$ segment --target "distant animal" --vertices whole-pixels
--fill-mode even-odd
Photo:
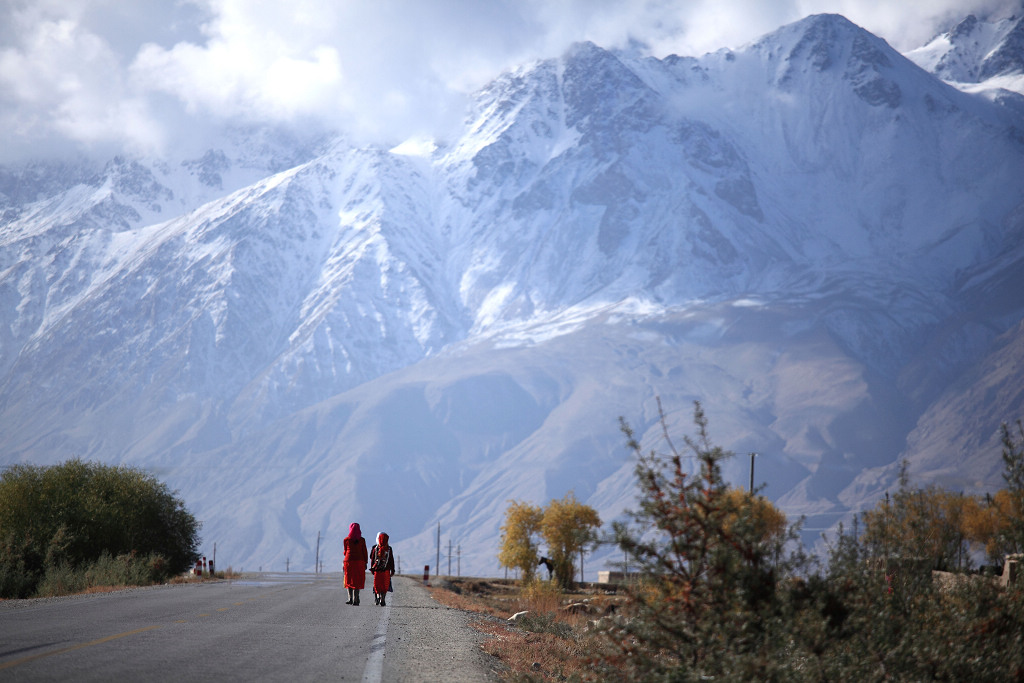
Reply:
[[[538,567],[542,565],[546,567],[549,577],[549,581],[552,577],[553,569],[553,563],[549,559],[545,557],[541,557],[538,563]]]

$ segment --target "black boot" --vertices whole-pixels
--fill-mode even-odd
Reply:
[[[380,596],[380,600],[379,602],[380,606],[386,606],[386,602],[385,597],[386,597],[386,593],[381,593]]]
[[[359,596],[359,589],[354,589],[354,600],[352,604],[356,606],[360,605]]]
[[[349,588],[347,589],[348,593],[348,599],[345,604],[350,605],[354,604],[353,603],[353,589]]]

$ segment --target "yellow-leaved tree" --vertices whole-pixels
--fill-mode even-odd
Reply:
[[[759,539],[765,547],[771,549],[770,556],[776,561],[790,535],[790,529],[786,515],[766,498],[759,495],[752,495],[749,491],[739,488],[727,488],[722,502],[728,511],[723,522],[723,530],[727,535],[740,531],[739,527],[744,524],[750,525],[749,532]]]
[[[1018,419],[1013,428],[1004,423],[1001,427],[1003,450],[1002,455],[1005,467],[1003,475],[1007,487],[983,499],[973,500],[965,510],[965,532],[970,540],[984,547],[990,559],[1001,563],[1003,555],[1024,552],[1024,423]]]
[[[537,540],[545,513],[540,507],[527,502],[509,501],[505,524],[501,527],[502,535],[501,547],[498,558],[501,566],[512,569],[519,569],[525,582],[531,581],[538,564],[538,547]]]
[[[905,472],[901,474],[900,487],[893,496],[888,495],[872,509],[863,514],[863,541],[875,557],[917,562],[931,569],[951,570],[960,567],[967,558],[966,547],[968,535],[965,531],[965,513],[971,505],[971,497],[933,485],[922,488],[909,488]]]
[[[597,530],[602,525],[596,510],[577,501],[572,490],[561,500],[552,500],[544,511],[542,525],[542,534],[549,547],[550,559],[554,566],[554,575],[560,586],[569,586],[572,582],[575,571],[574,558],[597,540]]]
[[[1012,494],[1004,489],[989,496],[969,499],[964,508],[963,527],[969,541],[984,548],[990,561],[1000,563],[1005,552],[1003,541],[1015,506]]]

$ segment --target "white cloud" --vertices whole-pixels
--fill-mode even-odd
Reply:
[[[611,48],[642,41],[656,57],[671,53],[697,55],[723,47],[736,47],[810,13],[840,12],[902,50],[914,48],[968,13],[1021,8],[1018,0],[786,0],[770,3],[756,0],[434,0],[428,3],[415,0],[294,0],[285,4],[250,0],[9,0],[0,7],[0,123],[6,132],[3,153],[9,159],[46,149],[126,147],[152,151],[179,137],[181,122],[216,122],[229,119],[284,121],[315,119],[380,142],[399,142],[406,137],[432,134],[457,121],[464,107],[463,95],[510,66],[533,58],[559,55],[572,42],[586,39]]]
[[[154,143],[157,130],[148,114],[146,102],[126,89],[118,59],[105,41],[87,31],[71,19],[41,20],[28,27],[22,36],[20,49],[7,48],[0,50],[0,124],[7,133],[6,153],[40,153],[40,145],[52,139],[59,147],[65,139],[89,145],[103,144],[113,137],[125,136],[140,144],[147,140]],[[111,130],[121,130],[119,136],[111,136]]]

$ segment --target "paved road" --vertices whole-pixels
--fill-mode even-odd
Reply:
[[[361,607],[346,606],[340,575],[290,574],[259,574],[254,579],[164,586],[65,598],[0,602],[0,681],[209,681],[305,681],[310,680],[377,681],[480,681],[493,679],[490,659],[478,648],[482,636],[468,627],[470,615],[438,605],[415,579],[395,577],[395,592],[387,607],[375,607],[371,590],[363,591]]]

